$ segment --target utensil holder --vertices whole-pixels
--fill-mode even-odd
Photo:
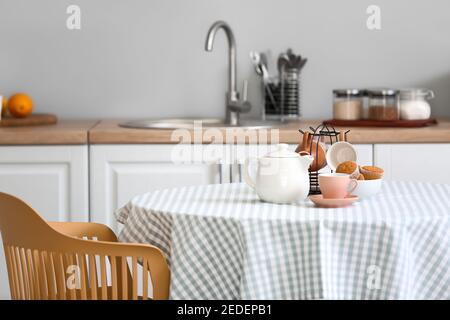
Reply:
[[[272,78],[271,80],[266,83],[262,82],[262,87],[264,91],[264,110],[263,119],[274,120],[284,120],[292,118],[297,118],[301,116],[300,97],[301,90],[300,81],[300,71],[295,68],[288,68],[281,71],[279,77]]]
[[[299,129],[299,132],[303,134],[303,138],[302,143],[297,146],[296,152],[305,151],[312,155],[314,154],[317,155],[319,154],[320,143],[326,143],[330,145],[330,146],[334,143],[341,141],[347,141],[347,135],[351,130],[343,131],[336,131],[334,127],[321,124],[315,128],[313,127],[309,127],[309,131]],[[316,156],[313,162],[310,167],[309,173],[310,183],[310,195],[317,194],[321,193],[319,186],[318,178],[319,174],[319,170],[313,171],[310,169],[315,167],[319,167],[319,163],[320,159]]]

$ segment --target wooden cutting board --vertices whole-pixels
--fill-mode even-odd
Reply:
[[[28,126],[32,126],[47,125],[56,124],[58,119],[57,119],[56,115],[50,114],[33,114],[25,118],[16,118],[9,116],[1,118],[0,123],[0,127],[13,127]]]

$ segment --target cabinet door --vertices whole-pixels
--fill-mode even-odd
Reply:
[[[88,151],[87,146],[1,146],[0,151],[0,191],[14,195],[28,203],[47,220],[58,221],[89,221],[88,192]],[[6,269],[2,247],[0,255],[0,298],[9,298],[9,289]]]
[[[47,220],[58,221],[88,221],[89,217],[88,194],[88,146],[8,146],[0,147],[0,191],[14,195],[27,202]]]
[[[117,231],[118,227],[114,215],[114,211],[124,205],[136,195],[158,189],[182,186],[216,183],[221,182],[221,174],[220,165],[215,159],[214,150],[208,150],[206,146],[190,145],[92,145],[90,154],[91,162],[91,221],[105,223]]]
[[[382,167],[385,171],[385,179],[390,180],[421,181],[425,182],[446,183],[450,183],[450,171],[448,167],[450,156],[450,144],[438,144],[379,144],[375,145],[374,157],[375,161],[375,165]]]

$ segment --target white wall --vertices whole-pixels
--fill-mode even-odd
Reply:
[[[307,57],[309,61],[303,72],[303,112],[306,118],[327,117],[331,115],[330,98],[332,88],[354,86],[431,87],[438,94],[434,104],[434,115],[450,115],[450,2],[446,0],[425,1],[389,0],[177,0],[0,0],[0,92],[8,95],[16,91],[26,91],[34,97],[38,111],[54,112],[63,117],[89,118],[106,117],[141,117],[187,115],[220,116],[224,114],[224,94],[226,87],[226,43],[223,34],[218,38],[214,52],[206,53],[203,48],[207,29],[214,20],[223,19],[229,22],[235,32],[238,49],[238,68],[239,84],[245,77],[250,79],[250,97],[255,106],[254,114],[258,113],[261,103],[259,87],[248,57],[248,51],[270,49],[276,54],[289,47]],[[382,30],[375,32],[367,30],[365,9],[371,4],[378,4],[382,10]],[[78,4],[82,10],[82,31],[69,31],[66,27],[66,9],[69,4]]]

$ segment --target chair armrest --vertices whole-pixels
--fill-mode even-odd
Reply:
[[[78,238],[86,237],[89,239],[95,238],[100,241],[113,242],[118,242],[117,237],[111,229],[105,225],[97,223],[79,222],[48,222],[51,227],[57,231],[63,234]]]

